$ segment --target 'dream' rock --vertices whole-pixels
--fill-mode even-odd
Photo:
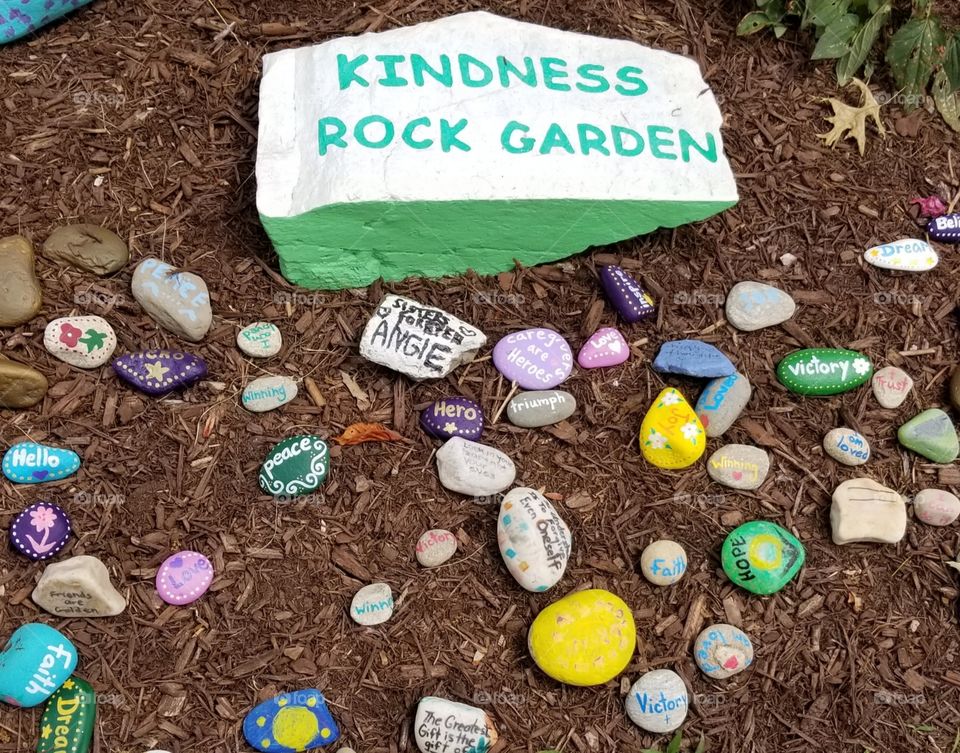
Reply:
[[[70,677],[50,698],[40,720],[40,729],[37,753],[85,753],[89,750],[93,735],[96,712],[96,695],[93,688],[88,682],[76,677]]]
[[[656,306],[652,297],[632,276],[618,265],[600,267],[599,279],[608,300],[617,311],[622,319],[628,323],[634,323],[652,316],[656,311]]]
[[[777,378],[790,391],[802,395],[821,396],[839,394],[856,388],[868,381],[873,373],[872,363],[867,356],[856,351],[831,348],[812,348],[792,352],[780,361],[776,369]]]
[[[106,566],[97,558],[89,555],[79,555],[63,561],[47,565],[31,596],[35,603],[52,614],[62,617],[107,617],[119,615],[126,607],[126,600],[113,586]]]
[[[142,260],[136,267],[131,282],[131,290],[134,297],[144,309],[158,324],[182,338],[194,342],[200,342],[204,337],[212,324],[212,313],[207,285],[203,279],[194,273],[178,270],[168,263],[152,257]]]
[[[125,382],[147,394],[155,396],[163,395],[175,389],[187,387],[204,378],[207,374],[207,366],[203,359],[192,354],[180,351],[156,350],[147,350],[136,353],[126,354],[114,359],[112,366],[117,375]]]
[[[421,753],[436,753],[460,751],[467,753],[487,753],[497,742],[498,734],[490,717],[483,709],[437,697],[427,696],[419,701],[415,715],[414,730],[416,744]]]
[[[252,709],[245,718],[242,729],[247,742],[255,749],[264,753],[296,753],[322,747],[336,742],[340,735],[340,731],[328,708],[323,695],[319,690],[311,688],[282,694],[261,703]]]
[[[543,592],[554,586],[563,576],[571,553],[572,537],[569,529],[549,500],[534,489],[520,487],[512,490],[505,495],[500,507],[497,529],[497,535],[500,552],[509,572],[522,587],[531,592]]]
[[[28,623],[20,627],[13,633],[0,653],[0,701],[19,707],[30,708],[43,703],[69,679],[77,665],[78,655],[75,646],[60,631],[41,623]]]
[[[956,213],[939,216],[930,220],[927,226],[927,233],[931,239],[944,243],[950,243],[955,244],[960,243],[960,213]]]
[[[660,393],[646,414],[641,425],[639,440],[641,452],[648,461],[661,468],[678,469],[690,466],[703,455],[706,447],[706,436],[702,425],[690,405],[679,391],[671,387]]]
[[[746,590],[756,594],[769,595],[781,590],[799,571],[805,562],[805,550],[800,541],[791,533],[777,524],[766,521],[751,521],[741,525],[728,534],[722,545],[721,554],[722,567],[730,580]]]
[[[49,559],[61,551],[69,540],[72,532],[72,525],[69,517],[64,510],[57,505],[49,502],[35,502],[19,513],[11,525],[10,532],[11,543],[16,550],[31,560],[38,561]]]
[[[59,359],[71,365],[81,368],[97,368],[109,360],[117,345],[116,335],[111,325],[100,316],[81,316],[60,318],[50,322],[45,329],[43,342],[46,350]]]
[[[901,445],[937,463],[952,463],[960,453],[960,441],[953,423],[949,415],[940,409],[934,408],[922,412],[901,426],[897,435]]]
[[[36,31],[66,14],[91,2],[91,0],[65,0],[55,3],[50,0],[18,0],[17,4],[11,3],[4,3],[4,13],[0,14],[0,45],[11,42]]]
[[[283,274],[305,288],[362,288],[377,279],[456,275],[471,269],[485,275],[543,263],[655,230],[701,220],[734,205],[739,200],[732,171],[723,153],[720,108],[694,60],[631,42],[588,36],[474,12],[380,33],[338,38],[322,44],[266,54],[261,84],[257,167],[257,203],[261,220],[278,253]]]
[[[749,401],[752,393],[752,387],[748,379],[741,373],[736,372],[728,376],[716,378],[708,382],[696,403],[695,412],[704,428],[708,439],[722,436],[738,418]]]
[[[865,261],[876,267],[889,270],[921,272],[930,270],[937,266],[939,258],[936,252],[930,244],[925,241],[916,239],[902,239],[867,249],[864,254]]]
[[[59,480],[70,476],[78,470],[81,464],[79,455],[75,451],[43,445],[33,442],[20,442],[10,447],[4,454],[0,466],[5,477],[14,483],[32,484]]]
[[[862,542],[884,543],[895,544],[903,538],[906,530],[907,518],[905,500],[899,493],[868,478],[855,478],[843,482],[833,491],[830,515],[833,542],[838,545]]]

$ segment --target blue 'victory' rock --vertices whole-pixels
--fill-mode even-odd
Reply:
[[[442,439],[449,439],[455,436],[474,441],[480,438],[484,425],[484,418],[481,406],[474,401],[464,397],[447,397],[437,401],[422,411],[420,422],[425,431],[435,437]]]
[[[40,623],[30,623],[17,628],[0,654],[0,701],[16,706],[30,708],[43,703],[69,679],[77,665],[77,652],[73,644],[56,629]]]
[[[728,357],[712,345],[698,340],[677,340],[667,342],[662,345],[653,365],[654,369],[663,373],[670,373],[702,378],[725,377],[735,373],[735,367]]]
[[[256,706],[244,719],[243,732],[248,743],[257,750],[267,753],[294,753],[313,749],[333,743],[339,738],[340,733],[320,691],[315,689],[306,689],[279,695]]]

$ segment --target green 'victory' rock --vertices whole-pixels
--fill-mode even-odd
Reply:
[[[784,587],[799,571],[805,560],[805,551],[800,541],[783,527],[769,521],[752,521],[743,524],[732,531],[724,541],[721,554],[723,569],[732,582],[753,593],[764,595],[775,593]]]
[[[929,409],[919,414],[899,428],[898,439],[903,446],[937,463],[949,463],[956,459],[960,453],[960,444],[956,430],[948,414],[939,409]]]
[[[299,435],[284,440],[273,447],[261,467],[258,479],[261,487],[265,492],[276,497],[295,497],[315,491],[324,481],[329,471],[329,450],[325,441],[318,436],[310,435]]]
[[[776,371],[778,380],[791,391],[799,394],[819,396],[839,394],[860,386],[870,379],[873,369],[870,359],[865,355],[856,351],[828,348],[814,348],[795,351],[786,356],[778,365]]]
[[[41,719],[39,741],[37,748],[37,753],[86,753],[89,749],[93,732],[96,707],[96,699],[94,691],[89,683],[75,676],[66,681],[60,689],[50,697]]]

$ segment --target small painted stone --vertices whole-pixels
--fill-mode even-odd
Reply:
[[[563,576],[571,553],[572,537],[569,529],[548,499],[534,489],[517,487],[505,495],[500,507],[497,529],[497,535],[500,552],[509,572],[522,587],[531,592],[543,592],[553,587]]]
[[[394,601],[391,587],[385,583],[374,583],[361,588],[352,599],[350,610],[350,616],[357,623],[364,626],[373,626],[386,622],[392,616],[394,609]]]
[[[59,318],[49,323],[44,331],[44,345],[47,351],[59,359],[71,365],[81,368],[97,368],[109,360],[117,345],[116,335],[111,325],[99,316],[84,316]]]
[[[41,253],[45,257],[54,261],[68,264],[101,276],[112,274],[124,266],[129,261],[129,251],[125,242],[113,232],[97,225],[89,224],[78,224],[65,226],[55,229],[44,243]]]
[[[242,394],[242,405],[249,411],[259,413],[274,410],[294,400],[298,392],[296,380],[286,376],[266,376],[255,379],[246,386]]]
[[[914,511],[917,518],[928,525],[939,526],[949,526],[960,517],[960,500],[954,495],[946,491],[937,489],[924,489],[917,494],[913,500]]]
[[[922,412],[901,426],[898,432],[898,441],[905,447],[937,463],[950,463],[957,459],[960,449],[956,430],[948,414],[941,410],[934,408]]]
[[[136,353],[122,355],[112,361],[112,367],[119,377],[134,387],[150,395],[159,396],[181,387],[186,387],[206,377],[208,372],[205,361],[199,357],[182,351],[155,350],[147,350]]]
[[[867,478],[855,478],[842,483],[833,491],[830,515],[833,542],[838,545],[861,542],[887,543],[894,544],[902,539],[906,531],[907,517],[904,497],[895,491]]]
[[[279,695],[256,706],[246,716],[243,723],[243,734],[249,744],[255,749],[264,753],[296,753],[332,744],[340,738],[340,731],[328,708],[323,695],[319,690],[310,688]]]
[[[839,394],[853,389],[865,383],[872,376],[873,368],[869,358],[861,353],[849,350],[828,348],[812,348],[792,352],[779,362],[776,371],[778,380],[791,391],[798,394],[818,396]]]
[[[636,628],[631,610],[623,600],[609,592],[599,588],[572,593],[545,607],[534,620],[528,634],[528,646],[532,659],[544,673],[557,681],[574,686],[592,686],[604,684],[621,673],[629,663],[636,647]]]
[[[882,407],[889,409],[897,408],[904,402],[912,388],[914,383],[911,377],[901,369],[894,366],[887,366],[875,372],[872,379],[872,385],[875,397]]]
[[[420,417],[420,422],[425,431],[436,438],[447,439],[457,436],[470,440],[480,439],[484,426],[484,416],[481,406],[474,401],[464,397],[453,396],[438,400],[423,410]]]
[[[542,328],[533,328],[509,334],[501,339],[493,349],[493,362],[498,370],[507,380],[517,383],[522,389],[535,390],[545,390],[556,386],[564,381],[570,376],[573,366],[573,357],[569,344],[555,331]]]
[[[445,488],[468,496],[481,497],[491,496],[502,492],[512,484],[516,476],[516,467],[509,457],[495,448],[458,437],[452,437],[436,453],[439,481]]]
[[[849,466],[857,466],[866,463],[870,457],[870,447],[866,438],[858,432],[846,427],[840,427],[830,431],[824,436],[823,445],[825,452],[836,461]]]
[[[42,445],[34,442],[21,442],[12,446],[6,451],[0,464],[4,476],[15,483],[30,484],[59,480],[72,475],[79,469],[81,462],[79,456],[74,451]]]
[[[960,411],[960,367],[955,367],[952,373],[949,385],[950,400],[952,405],[956,410]],[[0,368],[1,370],[3,365],[0,361]]]
[[[720,623],[711,625],[700,632],[694,644],[694,658],[701,671],[712,679],[726,679],[741,672],[753,663],[754,651],[751,640],[741,629],[728,624]]]
[[[497,742],[498,734],[490,717],[483,709],[437,697],[427,696],[419,701],[415,716],[414,731],[417,748],[423,753],[453,753],[458,750],[467,753],[487,753]]]
[[[298,435],[286,439],[275,445],[268,454],[260,470],[258,478],[259,484],[265,493],[278,497],[294,497],[315,491],[322,485],[328,474],[330,463],[328,443],[316,435]]]
[[[951,243],[955,244],[960,243],[960,213],[954,213],[937,217],[930,220],[927,226],[927,233],[931,239],[944,243]]]
[[[921,272],[930,270],[937,266],[939,258],[936,252],[930,244],[922,240],[906,238],[866,249],[864,256],[865,261],[876,267],[889,270]]]
[[[236,341],[239,349],[245,354],[251,357],[264,358],[275,356],[282,348],[282,336],[278,326],[268,322],[255,322],[242,329],[237,335]]]
[[[701,378],[725,377],[735,373],[736,369],[730,359],[714,346],[698,340],[678,340],[666,342],[662,345],[652,367],[662,373],[669,373]]]
[[[766,521],[750,521],[739,526],[726,537],[722,547],[721,556],[723,569],[732,582],[753,593],[763,595],[773,594],[780,590],[798,573],[805,561],[805,551],[800,541],[791,533],[777,524]]]
[[[416,545],[416,558],[423,567],[430,568],[440,566],[452,558],[458,548],[457,540],[452,532],[442,529],[430,529],[421,536]]]
[[[775,287],[757,282],[747,281],[738,283],[732,288],[726,298],[725,305],[726,318],[736,329],[747,332],[754,331],[779,324],[791,318],[796,311],[796,304],[790,295]]]
[[[29,367],[6,358],[0,355],[0,408],[22,409],[32,407],[42,400],[48,388],[47,379],[39,372]]]
[[[708,439],[722,436],[738,418],[747,404],[752,394],[752,386],[743,374],[736,372],[728,376],[717,378],[708,382],[695,406],[695,412],[704,428]]]
[[[653,542],[646,546],[641,555],[641,571],[646,579],[651,583],[660,586],[672,585],[680,580],[687,570],[687,556],[682,546],[673,540],[662,539]]]
[[[61,551],[69,540],[72,530],[72,525],[69,517],[64,510],[57,505],[49,502],[36,502],[26,508],[14,518],[10,531],[11,543],[16,550],[31,560],[38,561],[49,559]]]
[[[76,677],[71,677],[51,696],[41,717],[39,739],[36,753],[85,753],[89,751],[94,729],[96,710],[96,695],[90,683]]]
[[[214,568],[209,559],[202,554],[194,551],[184,550],[168,557],[159,568],[156,577],[156,588],[162,600],[169,604],[179,606],[189,604],[197,600],[207,591],[213,580]]]
[[[632,686],[625,700],[625,707],[627,715],[634,724],[647,731],[658,734],[673,731],[681,726],[686,717],[688,709],[688,692],[684,681],[677,673],[667,669],[660,669],[645,673]]]
[[[79,555],[63,561],[47,565],[31,597],[36,604],[52,614],[62,617],[106,617],[119,615],[126,607],[126,600],[113,586],[106,566],[97,558],[89,555]]]
[[[656,311],[656,306],[651,296],[632,276],[618,265],[600,267],[599,278],[602,286],[608,300],[625,322],[634,323],[652,316]]]
[[[78,654],[74,645],[60,631],[41,623],[28,623],[20,627],[13,633],[0,653],[0,701],[17,707],[30,708],[42,704],[69,679],[77,665]]]
[[[207,333],[212,323],[212,313],[207,285],[201,277],[193,273],[180,271],[165,262],[155,258],[146,258],[137,265],[131,281],[132,294],[152,319],[164,328],[185,339],[194,342],[200,342]]]
[[[577,410],[577,403],[575,398],[571,393],[560,390],[549,390],[547,391],[536,391],[522,392],[514,397],[507,406],[507,416],[512,423],[518,426],[526,428],[536,428],[555,424],[568,418]]]
[[[617,329],[610,327],[598,329],[582,347],[578,354],[577,361],[582,368],[603,368],[616,366],[625,362],[630,356],[629,346],[623,336]]]
[[[706,437],[703,427],[693,410],[680,392],[671,387],[663,390],[656,399],[642,421],[639,438],[641,452],[648,461],[661,468],[678,469],[690,466],[703,455],[706,445]]]
[[[714,481],[732,488],[744,490],[754,490],[761,486],[768,473],[770,462],[768,453],[764,450],[753,446],[741,444],[729,444],[720,448],[711,455],[707,462],[707,473]]]
[[[0,327],[13,327],[26,322],[33,318],[39,310],[42,302],[42,291],[36,275],[33,246],[24,236],[15,235],[0,239]]]

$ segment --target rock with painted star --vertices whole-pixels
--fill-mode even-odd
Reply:
[[[107,362],[112,355],[117,344],[116,334],[110,324],[100,316],[62,317],[50,322],[45,329],[43,342],[46,350],[59,359],[71,365],[81,368],[97,368]]]
[[[752,393],[752,387],[747,377],[738,372],[725,377],[719,377],[708,382],[696,403],[695,411],[705,430],[707,437],[714,438],[722,436],[736,421],[749,401]]]
[[[778,592],[797,575],[805,560],[805,551],[803,545],[792,533],[772,522],[759,520],[745,523],[732,530],[724,540],[721,550],[722,567],[729,579],[735,584],[755,594],[768,595]]]
[[[107,617],[119,615],[126,607],[126,600],[113,586],[106,566],[97,558],[89,555],[79,555],[63,561],[47,565],[31,596],[35,603],[50,613],[60,617]]]
[[[939,258],[936,252],[930,244],[922,240],[906,238],[870,248],[864,252],[864,259],[871,265],[882,269],[902,271],[922,272],[930,270],[937,266]]]
[[[170,556],[162,564],[158,570],[155,581],[157,591],[163,601],[170,605],[181,606],[195,602],[205,593],[212,583],[214,572],[213,565],[205,555],[191,550],[184,550]]]
[[[653,368],[662,373],[669,373],[701,378],[725,377],[735,373],[736,369],[728,357],[713,345],[702,341],[689,339],[670,341],[663,343],[653,364]]]
[[[613,265],[601,267],[598,277],[608,300],[626,323],[634,323],[653,316],[656,312],[656,307],[653,299],[650,295],[632,276],[619,266]]]
[[[81,463],[79,455],[71,450],[53,447],[33,442],[20,442],[10,447],[4,455],[0,466],[5,477],[16,484],[32,484],[59,480],[70,476],[78,470]]]
[[[887,366],[875,372],[872,379],[872,386],[876,399],[881,406],[888,409],[894,409],[900,406],[906,399],[914,384],[912,378],[903,370],[894,366]]]
[[[577,356],[577,363],[584,368],[603,368],[616,366],[625,362],[630,356],[629,346],[623,336],[617,329],[610,327],[604,327],[594,333],[582,347]]]
[[[466,753],[486,753],[497,743],[498,734],[493,722],[487,713],[483,709],[438,697],[426,696],[419,701],[415,716],[414,731],[417,748],[423,753],[436,753],[462,751]]]
[[[427,433],[439,439],[449,439],[455,436],[474,441],[481,437],[484,426],[484,415],[481,407],[477,402],[464,397],[452,396],[439,399],[423,410],[420,416],[420,424]]]
[[[502,338],[494,347],[492,358],[495,366],[506,379],[519,385],[522,389],[535,390],[545,390],[556,386],[564,381],[570,376],[573,366],[573,357],[571,349],[566,340],[555,331],[544,328],[533,328],[509,334]]]
[[[77,665],[78,655],[75,647],[68,638],[54,628],[41,623],[29,623],[21,626],[12,634],[0,653],[0,701],[18,707],[31,708],[43,703],[69,679]]]
[[[933,408],[922,412],[902,425],[898,431],[898,439],[901,445],[937,463],[952,463],[960,453],[960,444],[956,430],[950,416],[941,409]]]
[[[789,390],[798,394],[812,396],[825,396],[843,393],[859,387],[870,379],[873,373],[873,367],[869,357],[856,351],[833,348],[811,348],[792,352],[781,360],[776,369],[777,378]]]
[[[627,715],[634,724],[647,731],[658,734],[669,732],[680,727],[687,715],[689,702],[687,688],[682,678],[672,670],[659,669],[645,673],[631,687],[625,699],[625,707]]]
[[[71,520],[65,511],[59,506],[50,502],[37,502],[30,505],[18,514],[11,525],[10,538],[12,546],[23,555],[34,561],[41,561],[51,558],[61,551],[69,540],[72,532]]]
[[[960,243],[960,213],[954,213],[932,218],[927,225],[927,233],[931,239],[944,243],[950,243],[955,244]]]
[[[147,394],[158,396],[179,388],[186,387],[204,378],[207,374],[207,366],[202,358],[182,351],[158,350],[146,350],[138,353],[126,354],[115,359],[112,364],[114,370],[124,381]]]
[[[153,319],[164,328],[189,341],[198,342],[204,338],[212,323],[212,313],[207,286],[203,279],[194,273],[179,271],[171,265],[156,258],[145,258],[137,266],[132,277],[131,288],[133,296]]]
[[[712,679],[726,679],[743,671],[753,663],[754,651],[750,638],[741,630],[733,625],[718,623],[709,626],[700,632],[695,642],[693,651],[695,660],[701,671]]]
[[[309,688],[279,695],[263,702],[252,709],[245,718],[242,726],[244,737],[253,748],[264,753],[296,753],[322,747],[336,742],[340,736],[340,731],[320,690]]]
[[[518,487],[506,494],[501,503],[497,528],[497,535],[500,552],[509,572],[522,587],[531,592],[542,592],[551,588],[559,582],[565,572],[572,548],[572,537],[569,529],[549,500],[532,488]]]
[[[679,390],[669,387],[660,393],[646,414],[641,425],[639,440],[641,452],[649,462],[663,469],[678,469],[690,466],[702,456],[706,447],[706,436],[703,426],[691,407]]]
[[[96,711],[96,695],[93,688],[88,682],[74,676],[69,679],[50,697],[40,721],[40,730],[37,753],[85,753],[89,751],[94,730]]]

